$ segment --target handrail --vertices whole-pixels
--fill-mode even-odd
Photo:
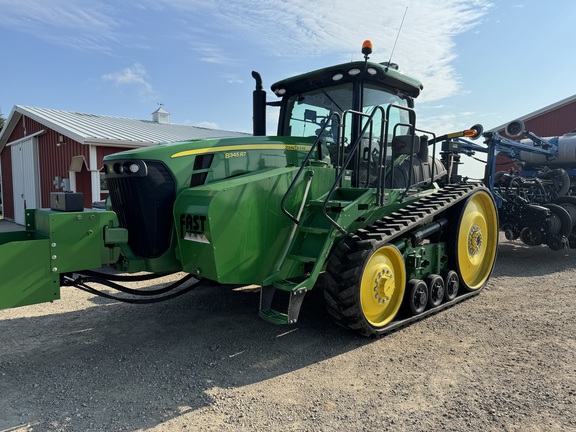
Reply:
[[[329,121],[332,117],[336,117],[338,126],[340,123],[341,117],[338,112],[333,112],[326,120],[323,126],[322,126],[314,143],[307,154],[298,171],[296,175],[289,186],[281,202],[281,208],[282,212],[292,220],[295,224],[299,225],[299,220],[286,210],[286,201],[289,194],[290,194],[296,183],[296,182],[301,175],[306,165],[315,149],[319,146],[323,133],[330,122]]]
[[[410,155],[411,161],[413,164],[414,145],[414,141],[416,137],[415,129],[416,119],[416,115],[413,109],[405,106],[395,104],[391,104],[387,106],[386,113],[386,118],[389,118],[391,109],[395,108],[399,110],[408,112],[409,118],[407,123],[399,123],[394,126],[393,135],[396,136],[396,128],[403,126],[408,127],[411,132],[410,134],[411,138],[411,146]],[[408,181],[405,189],[402,196],[406,196],[410,187],[412,180],[413,168],[409,172]],[[394,173],[392,170],[391,175],[391,184],[393,187]],[[387,123],[386,132],[387,137],[388,135],[388,125]]]
[[[361,112],[350,110],[344,111],[344,119],[346,118],[346,114],[357,115],[361,117],[367,117],[366,123],[363,127],[358,137],[352,146],[348,157],[342,166],[335,180],[322,205],[323,216],[337,229],[343,234],[347,234],[347,231],[343,228],[331,217],[327,214],[327,204],[336,189],[337,185],[341,184],[343,174],[350,163],[362,140],[362,138],[369,126],[371,126],[375,115],[378,111],[382,112],[383,123],[387,122],[384,109],[382,106],[376,106],[370,115]],[[382,170],[380,166],[378,170]],[[345,126],[344,122],[343,126]]]
[[[280,271],[282,265],[292,245],[293,240],[296,234],[298,222],[292,226],[291,232],[286,243],[280,259],[277,266],[276,271]],[[304,209],[307,198],[309,193],[313,175],[313,172],[309,172],[308,178],[305,189],[301,205],[300,206],[297,217],[299,221],[301,216]]]
[[[407,123],[398,123],[393,126],[392,136],[396,136],[396,129],[405,125],[410,132],[411,140],[410,157],[413,158],[416,136],[416,131],[420,132],[429,133],[415,127],[416,114],[412,108],[400,105],[390,104],[385,108],[379,105],[373,108],[370,114],[353,110],[345,110],[341,115],[337,112],[333,112],[322,126],[317,137],[288,188],[281,202],[281,210],[287,216],[298,226],[300,222],[298,217],[294,217],[286,208],[286,202],[315,150],[321,151],[320,145],[322,136],[332,118],[335,118],[331,125],[338,124],[336,140],[337,146],[335,170],[335,181],[326,196],[322,204],[322,212],[324,217],[339,231],[343,234],[347,234],[346,230],[335,221],[328,213],[328,204],[338,186],[342,186],[343,177],[349,165],[356,155],[358,181],[356,185],[368,187],[370,183],[372,152],[373,122],[376,115],[380,113],[382,118],[379,142],[379,152],[376,185],[376,205],[383,205],[386,180],[387,163],[386,159],[389,145],[389,121],[391,108],[408,112],[409,118]],[[357,138],[349,149],[348,156],[345,155],[344,142],[346,135],[347,115],[365,118],[365,122]],[[360,166],[362,155],[360,149],[360,145],[368,129],[368,163],[365,182],[360,181]],[[413,174],[412,169],[408,172],[408,182],[402,196],[407,194],[411,186]],[[394,174],[392,169],[390,181],[394,181]],[[433,155],[435,154],[436,148],[434,142]],[[435,167],[433,162],[432,171],[433,176]]]
[[[366,138],[366,129],[369,128],[369,133],[367,137],[368,141],[368,152],[369,156],[367,162],[369,163],[373,160],[372,155],[373,127],[373,120],[377,112],[384,109],[381,107],[375,107],[372,112],[369,114],[352,110],[344,111],[342,127],[345,133],[346,125],[346,117],[348,114],[353,115],[357,115],[361,117],[367,117],[368,119],[357,140],[361,140]],[[357,152],[355,171],[359,177],[362,170],[361,169],[361,161],[363,158],[358,144],[351,146],[354,149],[348,153],[350,158]],[[379,139],[379,151],[381,156],[383,145],[387,145],[387,139],[383,143],[384,131],[384,126],[388,121],[384,116],[381,123]],[[370,167],[368,164],[366,178],[363,185],[367,188],[370,183],[369,175],[370,171]],[[382,169],[381,159],[380,158],[375,162],[378,162],[378,171],[377,176],[380,176]],[[343,147],[341,152],[339,149],[338,153],[344,155],[344,141],[338,143],[339,147]],[[361,187],[362,185],[359,178],[356,187]],[[342,185],[340,181],[340,186]]]
[[[436,167],[435,159],[436,151],[436,134],[430,131],[414,127],[414,133],[418,132],[423,134],[427,134],[433,137],[425,144],[428,146],[432,145],[432,164],[430,180],[424,180],[418,183],[411,184],[413,183],[410,179],[407,189],[404,190],[403,194],[405,196],[410,187],[414,187],[425,186],[434,182],[434,178]],[[393,167],[391,167],[390,170],[390,179],[391,187],[393,187],[394,176]],[[405,124],[398,124],[395,126],[403,126],[412,127],[414,126],[407,123]],[[412,158],[415,153],[413,153],[414,147],[415,146],[411,146],[411,151],[410,158]],[[383,205],[383,200],[378,201],[378,205]],[[411,135],[414,141],[415,136]],[[385,176],[384,179],[385,182]]]
[[[415,131],[428,135],[428,134],[432,136],[433,143],[432,146],[433,147],[432,154],[432,162],[431,177],[430,184],[434,183],[435,168],[436,164],[435,160],[436,150],[436,134],[432,132],[421,129],[416,128]],[[429,139],[425,145],[429,146],[428,142],[430,141]]]

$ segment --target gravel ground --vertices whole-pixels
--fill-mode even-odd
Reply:
[[[576,353],[575,250],[554,252],[544,247],[529,248],[517,243],[502,241],[493,277],[481,294],[450,309],[377,340],[359,337],[333,325],[326,315],[317,296],[306,298],[298,325],[277,327],[261,321],[257,315],[259,292],[253,288],[203,287],[178,299],[155,305],[118,304],[69,287],[63,288],[61,301],[0,312],[0,430],[9,431],[228,431],[388,431],[472,430],[491,431],[576,431]]]

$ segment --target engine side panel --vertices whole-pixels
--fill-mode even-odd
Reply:
[[[179,195],[175,204],[175,225],[178,231],[178,252],[184,271],[222,283],[260,284],[279,265],[293,226],[289,218],[281,212],[281,201],[296,173],[296,167],[274,169],[189,189]],[[335,179],[333,169],[317,168],[308,199],[316,198],[325,192]],[[286,207],[293,214],[297,213],[298,205],[303,198],[305,185],[301,180],[289,197]],[[301,263],[295,263],[286,272],[285,277],[299,276],[303,271]]]

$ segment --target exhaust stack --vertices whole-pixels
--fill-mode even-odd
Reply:
[[[256,82],[256,87],[253,93],[253,136],[266,136],[266,92],[263,90],[262,79],[259,73],[255,71],[252,71],[252,76]]]

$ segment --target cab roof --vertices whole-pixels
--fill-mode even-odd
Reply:
[[[418,96],[423,88],[422,83],[418,80],[400,72],[396,69],[397,65],[393,64],[358,61],[333,66],[292,77],[275,83],[270,87],[277,96],[281,96],[285,93],[292,94],[296,94],[304,92],[320,87],[324,87],[353,81],[362,73],[364,73],[364,82],[397,89],[414,98]],[[359,72],[355,74],[350,74],[350,71]],[[366,72],[362,71],[366,68]]]

